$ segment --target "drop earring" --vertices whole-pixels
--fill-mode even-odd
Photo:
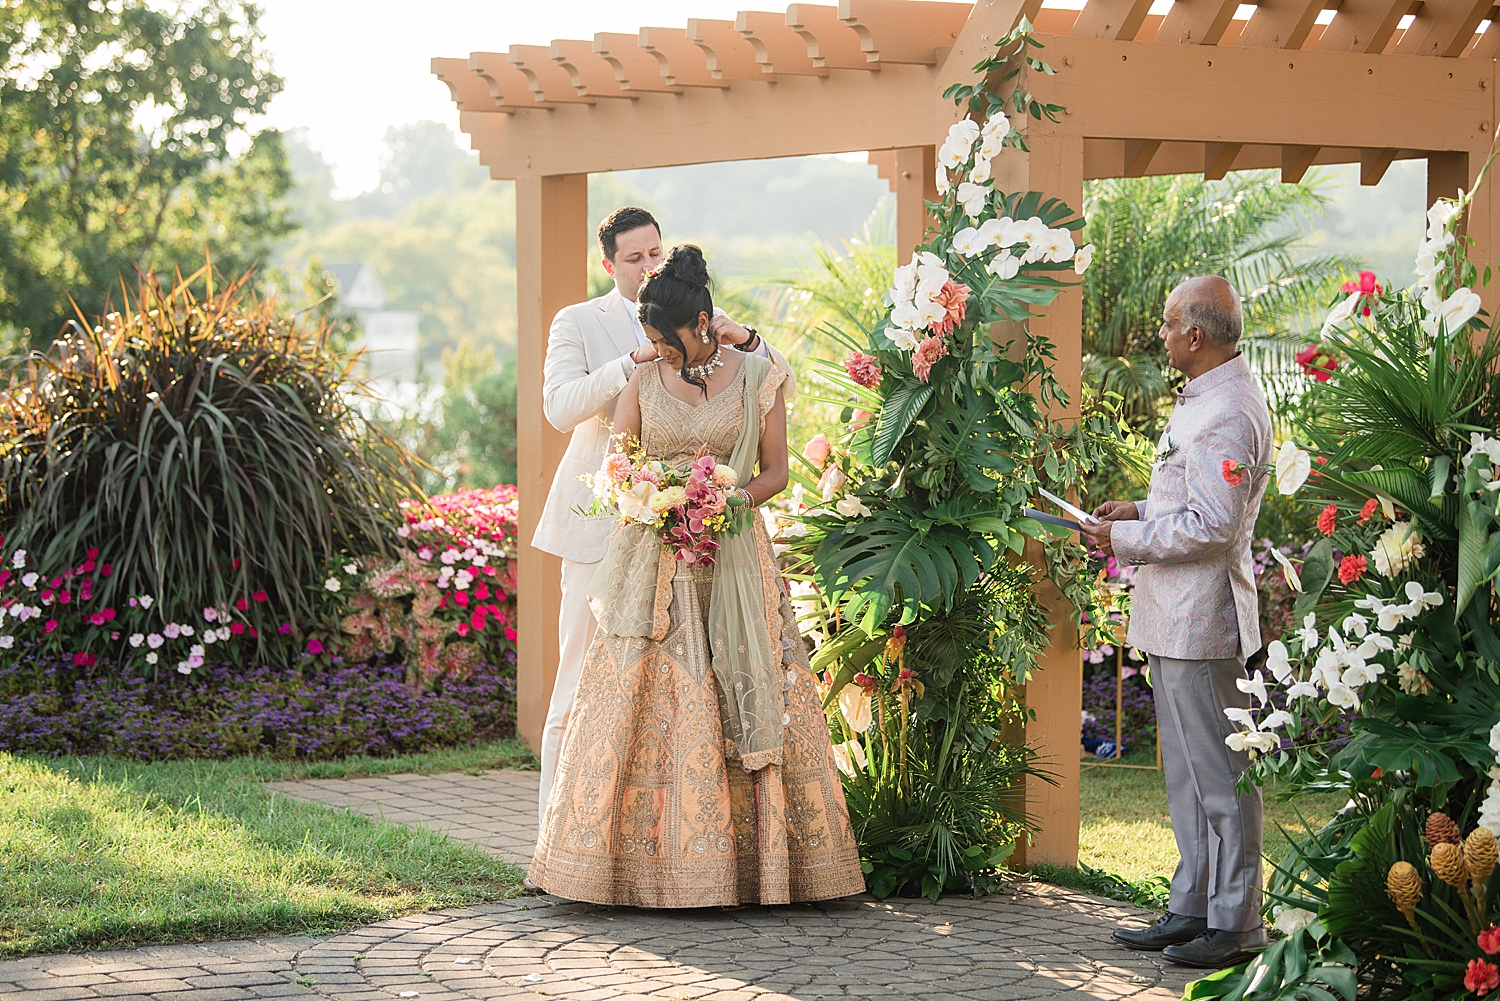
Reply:
[[[711,339],[710,335],[707,329],[705,329],[699,333],[700,341],[705,344],[709,343]]]

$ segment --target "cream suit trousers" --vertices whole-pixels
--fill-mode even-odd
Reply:
[[[595,622],[588,603],[587,592],[598,567],[598,562],[583,563],[564,559],[562,563],[561,603],[559,621],[559,662],[541,741],[541,766],[539,800],[539,829],[544,819],[557,768],[557,761],[567,721],[577,690],[583,665],[595,630]]]

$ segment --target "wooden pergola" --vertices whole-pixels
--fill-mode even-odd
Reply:
[[[1026,84],[1040,101],[1064,106],[1059,122],[1027,121],[1029,154],[1009,149],[995,163],[996,187],[1008,191],[1036,189],[1081,208],[1084,179],[1198,172],[1216,179],[1235,169],[1273,167],[1294,183],[1314,164],[1358,162],[1363,184],[1376,184],[1395,159],[1426,159],[1429,200],[1471,187],[1492,143],[1499,30],[1491,0],[1270,0],[1248,9],[1235,0],[1175,0],[1165,14],[1152,14],[1152,0],[1088,0],[1082,10],[1041,9],[1041,0],[979,0],[978,4],[877,0],[841,0],[837,7],[798,3],[783,12],[743,11],[733,20],[690,20],[685,27],[654,27],[432,60],[432,71],[450,87],[464,130],[493,177],[517,182],[520,552],[518,710],[521,736],[536,745],[557,663],[558,559],[527,546],[566,442],[541,416],[542,365],[550,320],[559,308],[586,299],[588,173],[708,162],[866,151],[896,192],[900,250],[904,259],[922,239],[926,199],[934,199],[935,149],[960,113],[940,95],[950,84],[972,82],[972,68],[1023,16],[1032,19],[1055,77],[1033,72]],[[1035,717],[1026,730],[1060,783],[1027,790],[1042,831],[1029,860],[1073,864],[1077,857],[1081,656],[1061,598],[1054,594],[1054,644],[1026,694]],[[1056,344],[1058,381],[1076,400],[1081,368],[1081,294],[1075,289],[1063,295],[1029,326]],[[1495,260],[1500,210],[1493,182],[1477,197],[1467,226],[1478,259]]]

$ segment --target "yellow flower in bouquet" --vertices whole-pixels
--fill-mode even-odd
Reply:
[[[649,503],[650,509],[658,515],[668,510],[685,504],[687,500],[687,494],[685,488],[681,486],[669,486],[654,493],[651,497]]]

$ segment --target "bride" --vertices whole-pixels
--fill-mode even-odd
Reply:
[[[762,519],[754,517],[750,528],[723,542],[714,565],[675,561],[647,525],[618,525],[589,594],[598,624],[564,736],[557,773],[529,878],[560,897],[601,904],[664,908],[788,903],[841,897],[863,890],[863,877],[816,685]],[[752,506],[767,502],[789,482],[782,373],[760,356],[721,349],[708,331],[713,312],[707,267],[699,247],[678,245],[639,291],[639,316],[660,360],[640,365],[617,400],[615,431],[638,438],[647,457],[684,469],[702,446],[738,473],[738,491]]]

